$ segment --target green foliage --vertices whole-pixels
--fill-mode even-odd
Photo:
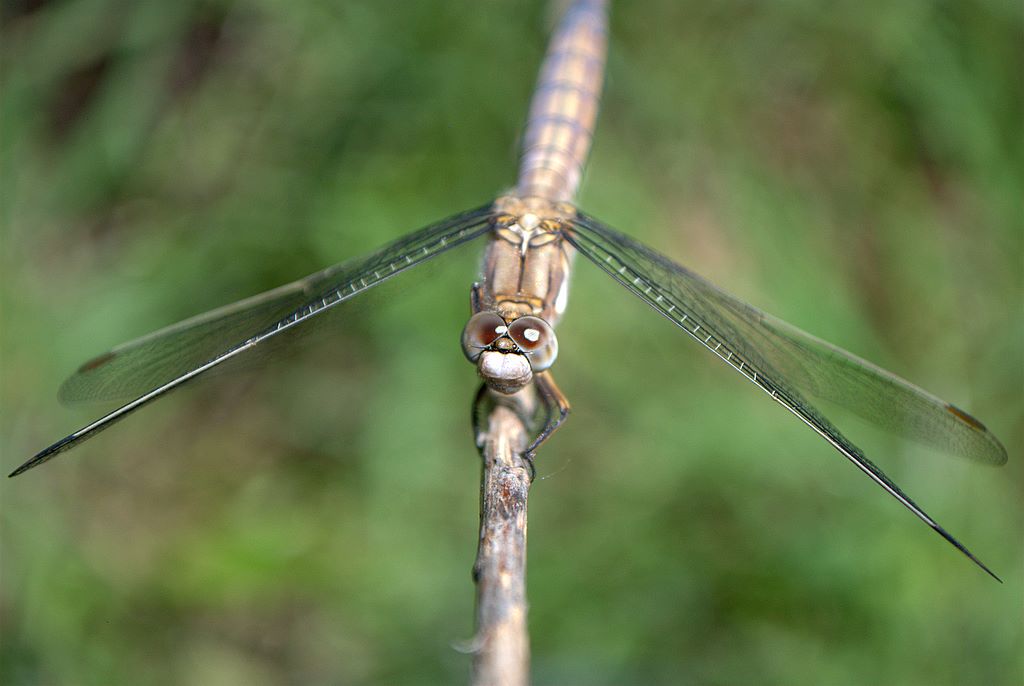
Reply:
[[[838,413],[835,418],[923,506],[1005,578],[993,583],[781,409],[587,265],[579,262],[556,371],[575,413],[540,456],[532,498],[529,583],[536,683],[1017,684],[1022,680],[1021,549],[1024,149],[1020,68],[1021,7],[1013,0],[717,3],[660,0],[613,7],[610,69],[604,105],[580,205],[760,306],[893,369],[983,418],[1011,451],[1002,471],[954,461],[871,430]],[[365,252],[420,225],[490,198],[514,181],[517,138],[547,36],[550,16],[539,3],[469,2],[141,2],[21,2],[3,21],[0,118],[2,254],[2,461],[7,470],[104,408],[59,409],[51,393],[78,363],[116,343]],[[209,381],[168,398],[51,465],[1,485],[0,681],[7,684],[455,683],[466,680],[469,659],[451,648],[471,635],[478,468],[467,419],[476,381],[457,346],[477,257],[467,252],[369,302],[361,315],[265,368]]]

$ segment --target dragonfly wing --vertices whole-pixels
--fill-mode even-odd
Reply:
[[[871,419],[898,409],[898,419],[883,424],[907,430],[920,439],[921,426],[929,426],[941,435],[926,442],[979,461],[1000,464],[1006,460],[1005,450],[982,424],[966,413],[930,395],[898,377],[764,313],[730,295],[661,254],[581,213],[564,236],[579,252],[756,385],[819,434],[873,480],[994,578],[999,578],[928,515],[803,396],[802,391],[835,401]]]
[[[1001,465],[1007,462],[1006,448],[982,423],[964,410],[933,395],[900,377],[839,347],[813,336],[778,318],[762,313],[758,322],[775,365],[793,378],[797,386],[817,397],[840,405],[881,427],[947,453],[990,465]]]
[[[10,475],[15,476],[46,461],[90,437],[153,400],[229,360],[249,353],[262,343],[321,314],[400,273],[488,232],[493,214],[490,204],[448,218],[412,233],[367,256],[341,263],[288,285],[184,321],[122,345],[83,364],[61,387],[61,398],[66,400],[134,398],[129,402],[38,453]]]
[[[228,347],[246,339],[294,312],[313,295],[307,285],[308,278],[272,290],[190,318],[120,345],[85,362],[62,385],[58,394],[62,402],[71,403],[86,401],[112,401],[133,399],[178,377],[214,358]]]
[[[645,274],[639,282],[657,284],[679,302],[675,307],[685,309],[687,329],[699,325],[706,335],[713,330],[719,335],[712,340],[728,343],[728,349],[751,367],[772,375],[781,383],[843,407],[875,424],[908,438],[948,453],[983,463],[1002,465],[1008,460],[1006,450],[994,435],[979,421],[964,411],[888,371],[755,308],[723,291],[706,280],[647,247],[585,216],[579,218],[579,232],[582,237],[593,235],[594,245],[611,250],[620,258],[627,258],[626,275],[634,266]]]

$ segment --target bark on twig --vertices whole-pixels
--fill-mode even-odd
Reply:
[[[484,461],[481,485],[481,514],[479,547],[473,572],[477,588],[475,655],[473,666],[473,684],[477,686],[520,686],[528,683],[529,667],[529,648],[525,575],[527,527],[527,500],[530,484],[530,474],[520,455],[528,443],[528,435],[519,414],[500,403],[491,411],[484,443]]]

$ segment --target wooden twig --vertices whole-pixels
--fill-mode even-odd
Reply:
[[[526,581],[527,501],[530,484],[530,470],[520,456],[529,438],[520,414],[504,404],[498,404],[491,410],[483,447],[484,464],[482,472],[479,546],[473,574],[477,589],[476,635],[474,641],[473,684],[477,686],[522,686],[529,682],[529,644],[527,628]]]

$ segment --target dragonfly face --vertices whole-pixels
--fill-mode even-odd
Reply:
[[[547,370],[557,357],[558,349],[557,339],[553,330],[547,322],[537,316],[524,316],[509,320],[496,312],[484,311],[473,315],[464,328],[462,338],[462,350],[469,361],[476,363],[480,375],[491,389],[504,394],[513,394],[527,385],[533,378],[534,373]]]

